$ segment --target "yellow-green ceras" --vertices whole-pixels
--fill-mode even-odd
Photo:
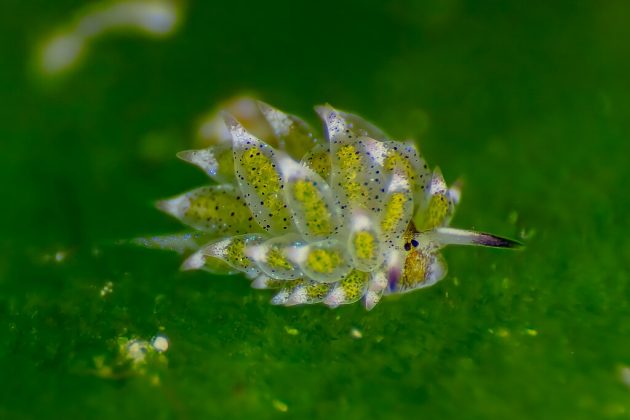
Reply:
[[[212,179],[212,184],[160,202],[157,207],[176,218],[193,230],[181,234],[137,239],[137,243],[148,247],[175,250],[187,256],[182,269],[200,269],[215,273],[244,273],[252,282],[253,287],[276,289],[272,304],[292,305],[321,302],[332,307],[361,300],[367,309],[373,308],[383,295],[408,292],[433,285],[444,277],[447,270],[440,251],[446,245],[475,245],[506,248],[518,247],[517,242],[493,235],[448,227],[460,197],[459,187],[447,187],[439,168],[430,170],[413,142],[394,141],[376,127],[357,116],[327,106],[318,106],[316,110],[323,122],[325,135],[320,137],[301,119],[258,102],[257,121],[249,126],[267,126],[267,137],[263,140],[229,114],[224,115],[225,127],[232,141],[219,141],[204,149],[180,152],[178,157],[199,167]]]

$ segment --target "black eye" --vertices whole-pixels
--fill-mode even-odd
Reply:
[[[411,242],[411,244],[413,247],[417,247],[419,244],[420,243],[416,240],[414,238]]]
[[[409,251],[411,249],[411,245],[409,243],[405,243],[404,245],[404,249],[407,251]]]

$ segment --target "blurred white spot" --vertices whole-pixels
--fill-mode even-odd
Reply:
[[[219,115],[213,113],[213,114],[202,119],[197,130],[197,135],[201,140],[210,144],[219,144],[225,142],[231,141],[231,137],[229,132],[222,119]]]
[[[68,69],[78,62],[79,58],[85,47],[85,43],[82,37],[70,33],[55,36],[46,41],[43,46],[41,52],[40,65],[43,72],[47,74],[59,73]]]
[[[352,328],[350,331],[350,334],[352,338],[357,339],[361,339],[363,336],[361,331],[356,328]]]
[[[622,366],[620,370],[620,374],[621,380],[623,384],[630,388],[630,367],[626,366]]]
[[[534,329],[526,329],[525,331],[527,335],[532,336],[536,336],[538,335],[538,331]]]
[[[61,263],[62,262],[66,259],[67,255],[68,254],[64,251],[57,251],[54,257],[54,258],[57,263]]]
[[[51,263],[56,264],[60,264],[67,260],[72,254],[74,250],[57,249],[59,250],[46,252],[35,256],[38,262],[43,263],[49,264]]]
[[[260,138],[273,138],[274,134],[270,126],[259,109],[257,101],[251,97],[247,96],[237,96],[219,104],[216,108],[205,115],[199,120],[197,131],[197,141],[199,146],[215,145],[232,141],[232,137],[224,122],[223,113],[225,111],[232,115],[248,129],[248,131]]]
[[[126,347],[126,357],[131,360],[136,364],[144,362],[148,351],[149,347],[148,343],[144,340],[135,339],[130,341],[129,341]]]
[[[113,291],[113,283],[110,281],[108,281],[100,291],[100,296],[103,297],[104,297],[112,293]]]
[[[159,334],[154,337],[153,338],[151,343],[154,349],[159,352],[165,352],[168,350],[169,346],[169,342],[167,337],[161,334]]]
[[[181,13],[173,0],[147,0],[125,1],[116,0],[90,7],[81,13],[69,25],[65,26],[65,30],[44,41],[38,55],[39,70],[45,75],[55,75],[71,69],[78,63],[81,56],[88,48],[91,41],[108,33],[125,30],[137,31],[147,36],[162,37],[169,35],[177,29]]]
[[[85,16],[88,18],[92,18],[87,30],[82,26],[78,26],[77,30],[87,35],[100,23],[101,32],[118,28],[139,29],[144,31],[151,35],[162,36],[170,33],[175,29],[178,19],[178,12],[174,5],[166,1],[135,1],[131,2],[126,2],[114,3],[103,9],[97,14]]]
[[[505,338],[509,337],[510,333],[506,328],[501,327],[496,330],[496,335],[501,338]]]
[[[282,412],[286,412],[288,411],[288,407],[287,404],[279,400],[275,399],[272,402],[274,408],[279,411]]]
[[[299,334],[299,331],[295,328],[290,327],[286,326],[285,325],[285,330],[287,333],[287,334],[295,336]]]

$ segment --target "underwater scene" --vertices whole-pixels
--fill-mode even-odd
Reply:
[[[624,0],[543,2],[448,0],[341,1],[333,3],[276,1],[206,2],[195,0],[7,0],[0,8],[0,187],[0,419],[78,418],[233,419],[263,418],[388,419],[630,419],[630,196],[626,192],[630,174],[630,5]]]

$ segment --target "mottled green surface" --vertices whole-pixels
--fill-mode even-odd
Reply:
[[[99,40],[81,67],[63,79],[45,83],[29,70],[34,45],[87,1],[4,0],[0,14],[0,418],[208,418],[286,417],[351,418],[526,418],[583,419],[630,418],[630,388],[621,382],[621,367],[630,365],[629,202],[630,161],[630,4],[625,1],[386,1],[374,6],[360,0],[327,6],[314,2],[190,2],[180,33],[162,42],[124,34]],[[465,182],[463,200],[454,224],[516,237],[528,232],[527,249],[519,253],[479,249],[447,249],[450,275],[435,287],[384,301],[367,314],[361,306],[280,308],[267,305],[270,293],[251,290],[243,278],[179,272],[177,255],[114,245],[119,239],[178,230],[179,224],[151,208],[151,202],[205,183],[203,174],[175,159],[174,152],[190,147],[195,119],[217,102],[244,91],[256,92],[265,101],[315,121],[310,106],[327,101],[366,116],[398,137],[416,137],[430,164],[440,164],[449,183],[461,175]],[[149,339],[162,328],[171,340],[166,362],[151,358],[143,372],[121,362],[116,341],[121,337]],[[108,379],[95,362],[114,368]],[[100,292],[109,281],[113,292],[102,298]],[[68,254],[62,262],[53,260],[59,250]]]

